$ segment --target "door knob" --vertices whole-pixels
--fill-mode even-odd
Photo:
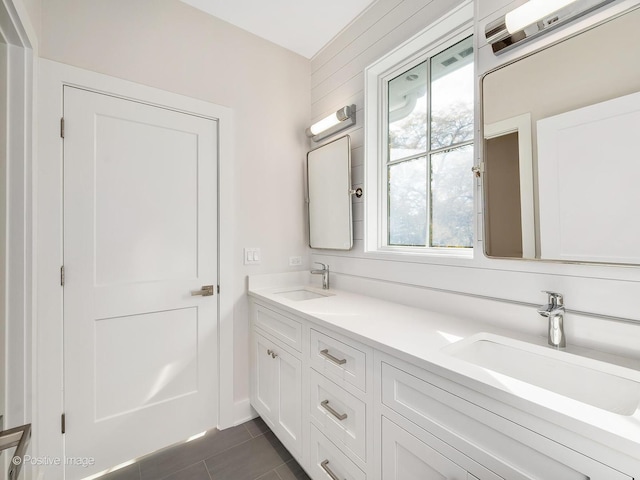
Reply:
[[[214,289],[213,285],[204,285],[200,290],[191,292],[191,296],[210,296],[214,295]]]

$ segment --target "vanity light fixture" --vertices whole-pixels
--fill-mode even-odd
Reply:
[[[542,0],[531,0],[505,15],[505,24],[508,32],[512,34],[525,29],[527,27],[577,1],[578,0],[558,0],[554,1]]]
[[[306,129],[306,136],[311,137],[314,142],[317,142],[356,123],[356,105],[351,105],[349,106],[345,106]]]
[[[499,54],[521,43],[589,13],[614,0],[529,0],[528,2],[509,12],[503,17],[488,24],[485,29],[486,41],[491,44],[494,53]]]

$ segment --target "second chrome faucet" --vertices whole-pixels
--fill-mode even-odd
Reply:
[[[554,292],[544,291],[548,296],[548,304],[542,306],[537,310],[540,315],[549,319],[548,330],[548,344],[557,348],[562,348],[566,347],[566,339],[563,325],[563,321],[565,310],[563,298],[563,295]]]
[[[326,264],[318,262],[313,262],[315,263],[322,266],[322,269],[312,269],[310,273],[313,274],[321,274],[322,276],[322,288],[326,290],[329,289],[329,266]]]

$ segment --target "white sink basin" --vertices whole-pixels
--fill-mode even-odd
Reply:
[[[321,298],[331,296],[334,294],[326,293],[321,293],[317,291],[306,288],[295,288],[297,289],[288,290],[275,293],[278,295],[290,300],[299,301]]]
[[[640,372],[608,363],[550,348],[496,335],[482,333],[443,348],[448,354],[482,368],[508,388],[510,379],[514,379],[555,393],[613,413],[629,416],[635,413],[640,403]]]

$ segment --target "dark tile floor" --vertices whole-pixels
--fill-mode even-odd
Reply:
[[[142,458],[137,462],[115,472],[103,476],[98,480],[310,480],[303,470],[262,420],[258,418],[238,426],[221,431],[214,430],[195,440],[168,448]]]

